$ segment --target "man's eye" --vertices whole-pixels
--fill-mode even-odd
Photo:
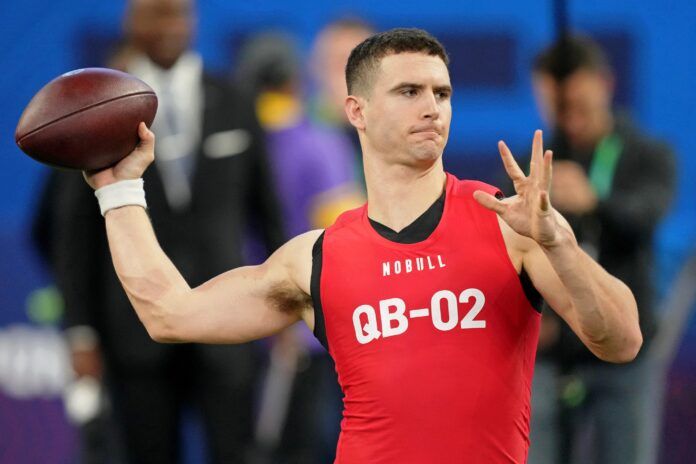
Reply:
[[[417,93],[418,92],[414,89],[403,89],[401,93],[406,96],[415,96]]]
[[[437,92],[437,97],[440,99],[444,100],[449,98],[450,97],[450,93],[446,91],[441,91],[443,92]]]

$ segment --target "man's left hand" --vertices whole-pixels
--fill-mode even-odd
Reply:
[[[544,154],[543,147],[542,130],[537,130],[534,135],[529,177],[525,175],[516,162],[511,152],[504,142],[500,141],[498,145],[505,169],[513,183],[517,195],[500,201],[490,194],[480,191],[476,191],[473,196],[481,205],[495,212],[517,233],[531,238],[544,247],[550,248],[560,243],[564,235],[562,227],[557,219],[555,211],[551,205],[550,198],[550,190],[552,175],[552,152],[548,149]]]

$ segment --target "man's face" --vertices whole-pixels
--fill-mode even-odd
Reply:
[[[392,162],[410,165],[424,163],[428,164],[440,157],[447,142],[451,117],[451,86],[448,70],[441,58],[421,53],[398,53],[382,58],[371,87],[366,95],[363,110],[365,126],[364,135],[371,149]]]
[[[354,47],[370,36],[371,32],[366,29],[355,27],[329,27],[321,33],[317,39],[313,53],[312,68],[323,97],[330,106],[342,117],[343,113],[343,106],[347,93],[345,78],[345,68],[350,54]]]
[[[163,68],[168,69],[172,67],[178,59],[189,47],[193,31],[193,6],[191,0],[132,0],[129,25],[132,39],[136,47],[144,52],[154,63]]]
[[[613,82],[611,77],[602,72],[586,70],[578,70],[567,78],[561,86],[550,76],[546,74],[536,74],[533,80],[538,103],[547,123],[558,128],[564,133],[572,147],[579,149],[592,149],[607,132],[611,121],[611,106],[613,94]],[[563,90],[559,102],[559,87]]]

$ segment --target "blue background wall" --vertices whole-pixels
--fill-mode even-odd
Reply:
[[[347,13],[359,14],[381,29],[398,26],[421,26],[441,37],[450,48],[455,95],[452,134],[445,160],[461,175],[489,176],[489,168],[499,166],[495,143],[501,137],[520,150],[526,150],[533,130],[542,126],[532,98],[528,68],[534,54],[554,36],[551,0],[469,2],[465,1],[418,2],[401,0],[291,1],[236,2],[225,0],[200,1],[197,46],[211,70],[226,75],[234,61],[234,47],[243,37],[261,29],[280,29],[297,35],[301,47],[306,51],[321,24]],[[1,2],[0,20],[0,161],[0,330],[14,323],[27,322],[27,295],[50,281],[28,244],[27,229],[46,169],[22,154],[14,144],[14,128],[22,110],[33,94],[52,78],[73,68],[98,64],[108,42],[118,34],[125,1],[64,0],[55,2],[24,0],[20,2]],[[691,154],[696,126],[692,111],[696,104],[696,52],[696,3],[687,0],[575,1],[570,5],[570,19],[575,28],[597,36],[609,49],[620,74],[618,102],[629,109],[640,124],[652,133],[671,142],[680,159],[680,182],[678,199],[662,227],[657,242],[661,264],[655,271],[660,286],[664,290],[696,239],[696,185],[691,178],[696,172],[696,158]],[[694,362],[696,355],[696,329],[692,322],[672,375],[685,385],[696,389]],[[686,433],[696,434],[692,419]],[[4,427],[0,410],[0,431]]]

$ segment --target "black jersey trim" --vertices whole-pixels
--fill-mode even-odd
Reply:
[[[530,304],[537,312],[541,313],[544,301],[542,296],[533,284],[528,274],[523,267],[519,275],[520,281],[525,295]]]
[[[426,240],[436,229],[443,215],[445,202],[445,192],[422,214],[410,224],[399,232],[397,232],[386,226],[378,222],[368,218],[370,223],[375,231],[384,238],[393,242],[404,244],[414,244]]]
[[[329,350],[326,332],[325,322],[320,293],[320,286],[323,256],[322,252],[323,248],[323,241],[325,232],[322,232],[313,246],[312,253],[312,266],[310,286],[311,297],[313,302],[314,312],[314,335],[325,349]]]
[[[437,227],[443,215],[445,200],[445,192],[419,217],[401,231],[397,232],[382,224],[369,218],[370,223],[376,232],[384,238],[397,243],[408,244],[416,243],[427,239]],[[524,293],[530,304],[537,312],[541,313],[544,302],[543,298],[533,284],[528,274],[523,268],[518,276]],[[316,308],[321,306],[315,300],[315,331],[318,326],[316,312]],[[498,200],[506,198],[501,191],[497,191],[495,195]],[[319,260],[319,273],[321,269],[321,248],[318,252]],[[323,312],[321,315],[322,331],[324,331],[323,322]],[[315,290],[312,286],[312,294],[314,299]],[[315,261],[317,255],[315,250],[313,254]],[[314,264],[312,278],[314,284]],[[318,295],[318,281],[316,294]],[[326,335],[321,333],[325,340]],[[318,241],[323,239],[323,235]]]

